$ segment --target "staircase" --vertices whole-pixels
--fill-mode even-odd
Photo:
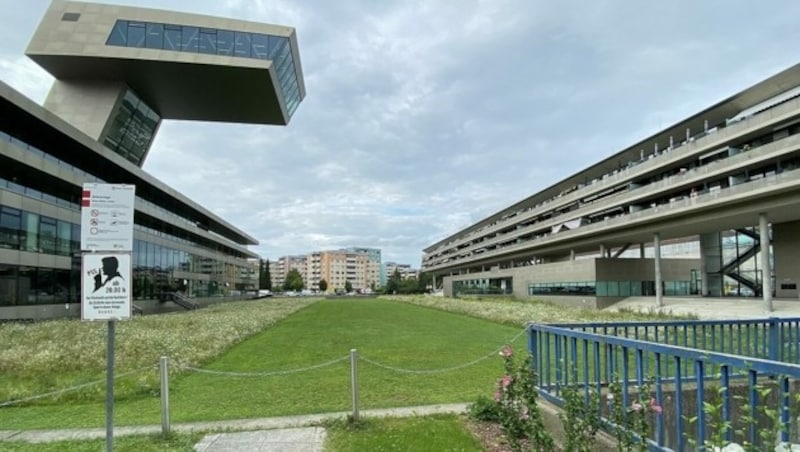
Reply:
[[[169,299],[172,301],[187,310],[193,310],[201,308],[198,303],[182,294],[177,292],[168,292]]]
[[[721,273],[733,279],[750,289],[757,296],[761,295],[761,287],[757,282],[745,277],[738,273],[739,266],[756,255],[761,250],[760,237],[756,232],[748,229],[736,229],[736,232],[742,235],[745,235],[753,239],[753,245],[744,252],[740,253],[738,257],[724,264],[721,270]]]

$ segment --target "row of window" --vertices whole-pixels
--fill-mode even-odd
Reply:
[[[21,266],[0,264],[0,307],[9,306],[43,305],[81,302],[80,285],[80,266],[69,269]],[[234,296],[255,288],[254,282],[223,282],[194,279],[176,279],[164,271],[134,269],[131,285],[134,299],[165,299],[168,292],[178,291],[192,297]]]
[[[0,248],[4,248],[32,252],[68,256],[80,251],[80,225],[5,206],[0,206]]]
[[[149,147],[161,120],[160,116],[136,95],[131,90],[127,90],[122,102],[115,115],[108,134],[103,139],[104,145],[140,167]]]
[[[530,296],[539,295],[564,296],[586,296],[609,297],[655,296],[655,281],[583,281],[579,282],[562,282],[530,283],[527,290]],[[694,285],[689,281],[663,281],[664,296],[680,296],[689,295],[696,292]]]
[[[513,293],[513,280],[510,276],[506,278],[497,278],[453,281],[453,293],[455,296],[462,295],[480,295],[484,294],[503,295],[509,295]]]
[[[199,53],[268,60],[273,60],[290,117],[299,103],[299,87],[288,37],[255,33],[172,24],[121,20],[117,20],[105,44],[116,46],[158,49],[183,52]]]
[[[19,194],[65,208],[73,210],[80,210],[80,190],[76,188],[73,192],[69,193],[50,194],[16,182],[0,177],[0,189],[6,189]],[[56,164],[86,177],[86,182],[93,182],[104,183],[105,181],[59,159],[6,133],[0,131],[0,141],[8,141],[19,147],[51,161]],[[140,230],[181,243],[205,248],[211,250],[231,254],[231,249],[218,244],[206,245],[186,238],[173,235],[137,224],[133,228]],[[160,206],[141,198],[137,196],[137,202],[140,202],[157,211],[159,216],[167,217],[182,223],[196,227],[195,222]],[[222,237],[229,241],[227,237]]]

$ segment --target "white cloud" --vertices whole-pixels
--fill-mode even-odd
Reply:
[[[745,0],[695,2],[688,0],[637,3],[602,0],[587,2],[581,0],[518,2],[507,0],[411,1],[205,0],[189,3],[179,0],[110,0],[112,1],[296,26],[308,94],[287,127],[175,122],[164,123],[146,164],[148,171],[262,241],[256,250],[269,258],[343,246],[379,246],[385,259],[418,265],[422,248],[613,153],[639,139],[796,62],[800,30],[793,19],[800,15],[800,3],[776,0],[768,7]],[[40,101],[50,87],[47,76],[21,55],[25,45],[20,36],[30,36],[47,2],[17,2],[13,17],[0,16],[0,79]]]

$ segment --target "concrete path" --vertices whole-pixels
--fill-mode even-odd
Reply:
[[[615,312],[624,309],[645,312],[660,312],[676,314],[692,314],[701,319],[741,319],[779,317],[800,317],[800,299],[773,299],[773,312],[767,312],[762,300],[758,298],[714,298],[692,297],[664,297],[664,307],[658,308],[655,303],[655,297],[630,297],[605,309],[607,311]]]
[[[196,432],[200,431],[215,432],[226,432],[210,434],[203,438],[194,448],[199,452],[221,452],[226,451],[257,452],[322,451],[326,432],[319,426],[323,421],[344,418],[351,412],[335,412],[322,414],[265,418],[176,424],[171,424],[171,430],[178,432]],[[37,430],[23,431],[0,430],[0,441],[21,441],[35,443],[51,442],[78,439],[105,439],[105,428],[85,429]],[[361,410],[360,416],[371,418],[424,416],[434,414],[456,414],[465,412],[469,404],[446,404],[370,410]],[[114,436],[157,434],[161,432],[161,425],[115,427]]]

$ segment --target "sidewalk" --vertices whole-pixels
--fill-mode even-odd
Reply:
[[[227,433],[210,433],[195,446],[195,450],[205,452],[238,451],[248,452],[301,451],[322,451],[326,432],[319,426],[323,421],[344,418],[352,412],[336,412],[321,414],[251,419],[172,424],[170,430],[178,432],[193,432],[202,431],[213,432],[223,431]],[[89,428],[83,429],[41,430],[19,431],[0,430],[0,441],[22,441],[34,443],[40,443],[79,439],[105,439],[105,428]],[[468,404],[446,404],[370,410],[362,410],[359,415],[370,418],[423,416],[433,414],[454,413],[464,413]],[[144,435],[161,433],[161,425],[115,427],[113,436]],[[236,434],[229,431],[241,431]]]
[[[656,307],[655,297],[630,297],[605,309],[606,311],[615,312],[624,309],[643,312],[661,312],[679,315],[684,314],[696,315],[700,320],[713,319],[723,320],[780,317],[800,317],[800,299],[773,299],[773,312],[767,312],[761,298],[718,298],[696,297],[663,297],[664,306],[660,308]]]

